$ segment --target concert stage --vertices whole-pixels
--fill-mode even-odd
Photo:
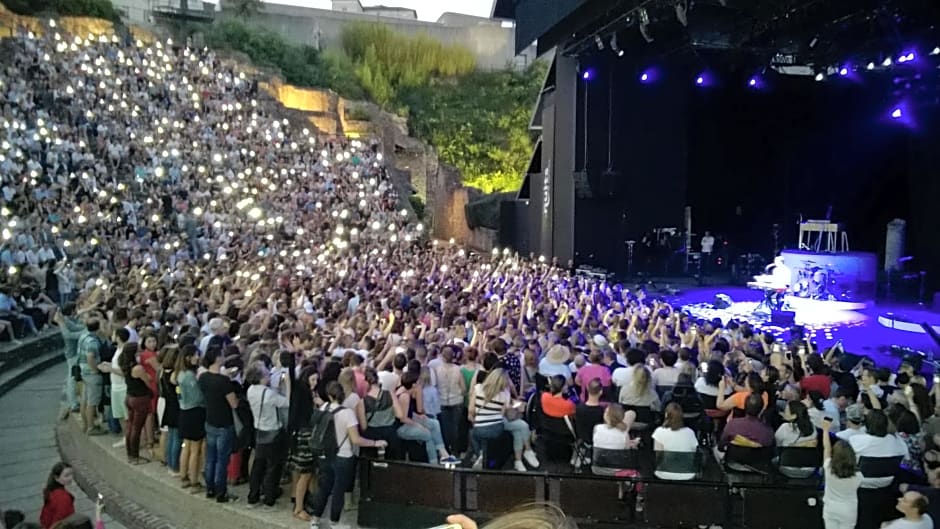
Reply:
[[[893,367],[899,363],[899,358],[890,354],[891,346],[900,346],[931,353],[940,356],[940,349],[925,332],[913,332],[922,321],[937,327],[940,323],[940,314],[928,311],[915,305],[880,303],[858,303],[807,299],[788,296],[787,301],[795,313],[796,323],[805,327],[807,334],[823,348],[828,347],[838,340],[842,340],[846,351],[870,357],[878,364]],[[763,296],[762,292],[742,287],[701,287],[687,290],[678,295],[666,299],[675,306],[680,306],[695,317],[709,319],[719,318],[725,323],[732,319],[751,322],[756,326],[783,337],[789,329],[772,326],[763,318],[752,315]],[[716,294],[727,294],[733,301],[732,305],[724,309],[715,308],[713,302]],[[912,324],[890,328],[889,313]]]

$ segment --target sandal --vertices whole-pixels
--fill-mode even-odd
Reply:
[[[306,512],[301,510],[293,513],[293,517],[296,519],[303,521],[311,521],[311,516],[307,513]],[[313,525],[310,526],[313,527]]]

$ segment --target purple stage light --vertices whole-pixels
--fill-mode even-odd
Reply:
[[[896,108],[891,112],[891,117],[894,119],[900,119],[903,115],[902,109],[900,108]]]
[[[591,80],[594,74],[592,69],[586,69],[582,74],[582,79],[585,80]]]
[[[695,79],[695,81],[696,85],[700,86],[704,85],[705,81],[705,80],[704,76],[700,75]]]
[[[842,67],[839,71],[839,74],[842,76],[847,76],[849,72],[847,68],[846,67]]]
[[[756,87],[758,83],[758,82],[757,78],[753,77],[751,78],[750,78],[748,82],[748,86],[752,87]]]
[[[640,81],[643,82],[648,82],[649,80],[649,74],[647,73],[643,73],[640,77]]]

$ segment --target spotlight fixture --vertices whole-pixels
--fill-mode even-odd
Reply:
[[[615,52],[619,58],[624,55],[624,50],[620,49],[618,42],[617,35],[618,34],[614,33],[610,40],[610,44],[611,50]]]
[[[676,15],[679,22],[684,26],[688,26],[688,0],[677,0],[675,4]]]
[[[638,12],[639,24],[639,30],[644,39],[647,43],[651,43],[654,39],[650,30],[650,19],[647,10],[644,8],[640,8]]]
[[[890,57],[886,57],[882,63],[883,66],[887,67],[892,65],[893,63],[892,59]]]
[[[590,80],[592,79],[594,75],[594,71],[590,68],[585,70],[582,73],[582,79],[585,80]]]
[[[595,35],[594,37],[594,41],[599,51],[603,51],[605,48],[603,41],[599,35]]]
[[[758,81],[756,77],[751,77],[748,81],[748,86],[753,88],[758,86]]]
[[[847,76],[849,72],[847,68],[846,67],[842,67],[839,71],[839,75],[842,76]]]
[[[895,108],[891,113],[892,120],[893,119],[900,119],[903,115],[901,108]]]
[[[640,77],[640,81],[645,83],[649,81],[649,74],[647,73],[643,73]]]
[[[824,75],[823,73],[817,73],[814,78],[815,80],[815,81],[819,82],[823,81],[825,76]]]
[[[936,47],[931,51],[930,55],[940,55],[940,46]]]
[[[873,70],[875,68],[875,64],[873,62],[869,62],[866,67],[868,71],[869,70]]]
[[[698,75],[695,80],[695,84],[699,86],[703,86],[705,82],[705,79],[703,75]]]

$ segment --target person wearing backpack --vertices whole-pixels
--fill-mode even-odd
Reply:
[[[341,407],[346,395],[341,385],[334,381],[327,384],[326,389],[329,402],[314,411],[312,415],[313,433],[311,437],[311,443],[319,470],[318,489],[310,502],[309,509],[311,517],[310,529],[319,529],[321,517],[325,510],[327,502],[331,498],[330,526],[334,529],[343,529],[349,526],[339,523],[344,505],[344,494],[354,477],[358,447],[372,447],[383,448],[387,446],[387,442],[383,440],[373,440],[362,437],[359,433],[357,416],[353,410]]]

